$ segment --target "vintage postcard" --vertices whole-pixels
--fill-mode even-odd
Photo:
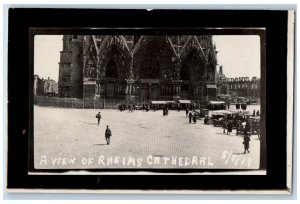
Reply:
[[[233,194],[292,194],[293,123],[294,11],[240,10],[151,10],[61,9],[24,9],[10,8],[9,12],[8,59],[8,87],[7,190],[17,192],[114,192],[205,194],[210,193]],[[143,20],[140,25],[136,19]]]
[[[262,59],[265,55],[264,38],[264,29],[253,29],[257,34],[243,35],[107,35],[84,35],[34,35],[34,134],[33,138],[34,164],[34,172],[59,169],[68,170],[86,170],[91,169],[106,173],[111,169],[132,172],[142,171],[148,173],[155,173],[151,170],[167,169],[172,170],[189,169],[191,173],[206,169],[233,170],[233,174],[265,174],[266,167],[264,134],[264,114],[261,102],[264,100],[261,85],[264,81],[261,75],[263,66]],[[235,172],[234,170],[252,170]]]

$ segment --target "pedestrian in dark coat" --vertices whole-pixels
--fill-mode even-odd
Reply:
[[[110,137],[112,136],[111,129],[110,131],[108,124],[105,132],[105,138],[108,146],[110,143]]]
[[[191,110],[189,113],[189,123],[191,123],[192,119],[192,115],[193,117]]]
[[[208,117],[205,117],[204,120],[204,124],[207,124],[208,122]]]
[[[196,125],[196,113],[194,113],[193,117],[193,121]]]
[[[247,133],[244,137],[244,142],[243,140],[244,148],[244,153],[245,155],[247,151],[249,153],[250,152],[249,149],[250,137]]]
[[[232,132],[233,126],[232,122],[230,120],[227,125],[227,134],[231,135],[229,134]]]
[[[98,120],[98,126],[100,124],[101,116],[100,111],[96,116],[96,117]]]

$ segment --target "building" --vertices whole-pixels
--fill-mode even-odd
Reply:
[[[51,79],[48,76],[48,79],[44,80],[44,85],[43,87],[44,91],[44,95],[57,95],[58,93],[58,85],[55,80]]]
[[[245,97],[251,99],[255,99],[260,98],[260,79],[256,77],[252,77],[251,81],[249,78],[250,77],[238,77],[234,78],[227,78],[226,82],[228,85],[229,89],[229,93],[234,96],[241,97]]]
[[[213,44],[211,35],[199,36],[190,36],[186,35],[182,36],[134,36],[120,35],[116,36],[104,35],[65,35],[63,38],[63,49],[60,54],[58,87],[60,96],[64,97],[102,99],[122,99],[129,101],[165,100],[184,99],[191,99],[203,102],[216,97],[216,75],[217,53],[215,45]]]
[[[34,75],[34,95],[57,95],[58,93],[58,85],[55,80],[51,79],[48,76],[48,79],[41,78],[37,75]]]
[[[259,102],[260,94],[260,79],[256,77],[252,77],[251,81],[249,77],[245,77],[227,78],[223,72],[223,68],[224,67],[220,66],[219,71],[217,75],[217,85],[218,89],[217,94],[219,98],[225,97],[225,99],[228,95],[231,99],[244,98],[250,99],[251,101],[255,101]]]
[[[44,95],[44,79],[39,77],[38,75],[34,75],[34,95]]]

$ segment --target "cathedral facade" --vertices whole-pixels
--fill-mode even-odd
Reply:
[[[65,35],[63,38],[63,49],[60,53],[59,72],[59,79],[58,84],[60,97],[99,99],[122,99],[129,101],[168,100],[185,99],[201,101],[202,102],[216,98],[216,78],[217,52],[211,35],[196,36],[192,35],[171,36],[161,35],[154,36],[118,35]]]

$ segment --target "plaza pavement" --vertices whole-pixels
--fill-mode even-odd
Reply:
[[[203,124],[203,120],[197,120],[196,124],[189,124],[188,119],[185,115],[185,111],[169,111],[169,115],[164,117],[161,111],[151,111],[147,112],[139,110],[133,112],[113,110],[73,109],[34,106],[34,164],[36,169],[93,169],[122,168],[146,169],[149,168],[186,168],[193,169],[197,168],[204,169],[210,168],[217,169],[259,169],[260,147],[260,142],[256,134],[251,136],[250,147],[250,154],[243,154],[243,135],[236,136],[234,129],[231,135],[224,134],[222,128]],[[107,146],[104,135],[107,124],[112,131],[111,144]],[[102,117],[99,127],[95,116],[100,110]]]

